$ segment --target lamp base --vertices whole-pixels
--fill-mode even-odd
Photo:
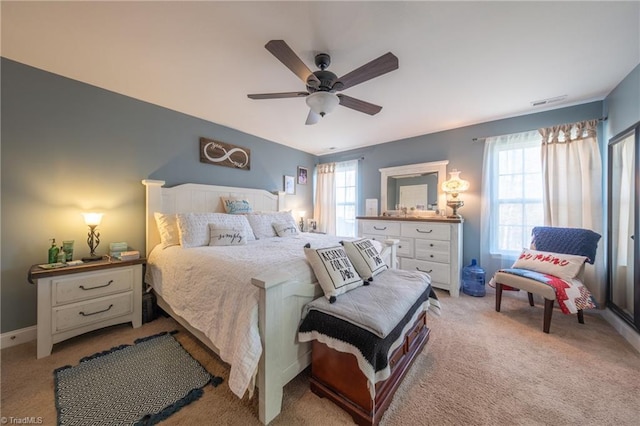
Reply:
[[[88,257],[83,257],[82,260],[84,262],[88,262],[102,260],[102,256],[96,255],[92,255]]]
[[[453,211],[451,215],[447,216],[447,218],[456,219],[462,219],[461,215],[457,213],[457,210],[464,205],[464,202],[460,200],[450,200],[452,201],[447,201],[447,206],[451,207]]]

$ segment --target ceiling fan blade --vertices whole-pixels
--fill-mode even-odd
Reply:
[[[309,95],[309,92],[283,92],[281,93],[255,94],[251,94],[247,95],[249,98],[258,100],[261,99],[271,99],[284,98],[305,97]]]
[[[306,120],[305,125],[312,125],[318,123],[321,117],[319,114],[310,109]]]
[[[340,100],[340,105],[371,115],[377,114],[383,107],[373,104],[351,97],[341,94],[337,95]]]
[[[398,58],[390,52],[385,54],[354,70],[338,79],[334,86],[334,90],[343,90],[397,69],[398,69]]]
[[[305,83],[313,87],[318,87],[320,83],[318,79],[302,61],[296,53],[289,47],[285,41],[281,40],[270,40],[264,47],[286,66]]]

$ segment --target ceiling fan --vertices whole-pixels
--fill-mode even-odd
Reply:
[[[304,97],[310,110],[305,124],[309,125],[317,123],[321,117],[330,112],[339,104],[348,108],[371,115],[377,114],[383,107],[341,94],[335,93],[382,75],[398,68],[398,58],[389,52],[338,78],[335,74],[325,69],[330,65],[331,60],[329,55],[325,53],[315,55],[315,64],[320,70],[312,72],[283,40],[271,40],[264,47],[286,66],[306,84],[306,91],[260,94],[252,94],[246,95],[252,99],[272,99],[281,98]]]

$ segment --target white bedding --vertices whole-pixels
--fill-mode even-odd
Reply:
[[[252,285],[250,279],[274,271],[287,271],[298,281],[308,283],[317,281],[305,257],[303,247],[307,243],[311,243],[312,247],[326,247],[337,243],[344,238],[320,234],[302,233],[296,236],[260,239],[241,246],[211,246],[187,248],[173,246],[163,249],[160,245],[154,248],[148,257],[146,280],[176,313],[188,321],[190,325],[204,333],[219,348],[219,356],[231,366],[229,381],[230,389],[241,398],[249,388],[257,369],[262,350],[258,328],[258,289]]]

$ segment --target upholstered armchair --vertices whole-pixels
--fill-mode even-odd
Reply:
[[[541,296],[545,299],[543,327],[544,333],[549,333],[554,303],[558,302],[563,313],[568,314],[576,313],[579,323],[584,324],[583,310],[596,307],[590,292],[583,284],[584,267],[587,262],[591,264],[595,261],[598,241],[602,236],[590,230],[577,228],[543,227],[535,227],[532,231],[531,249],[525,249],[510,269],[500,269],[493,278],[496,290],[495,310],[500,313],[503,288],[527,291],[530,306],[534,306],[533,294]]]

